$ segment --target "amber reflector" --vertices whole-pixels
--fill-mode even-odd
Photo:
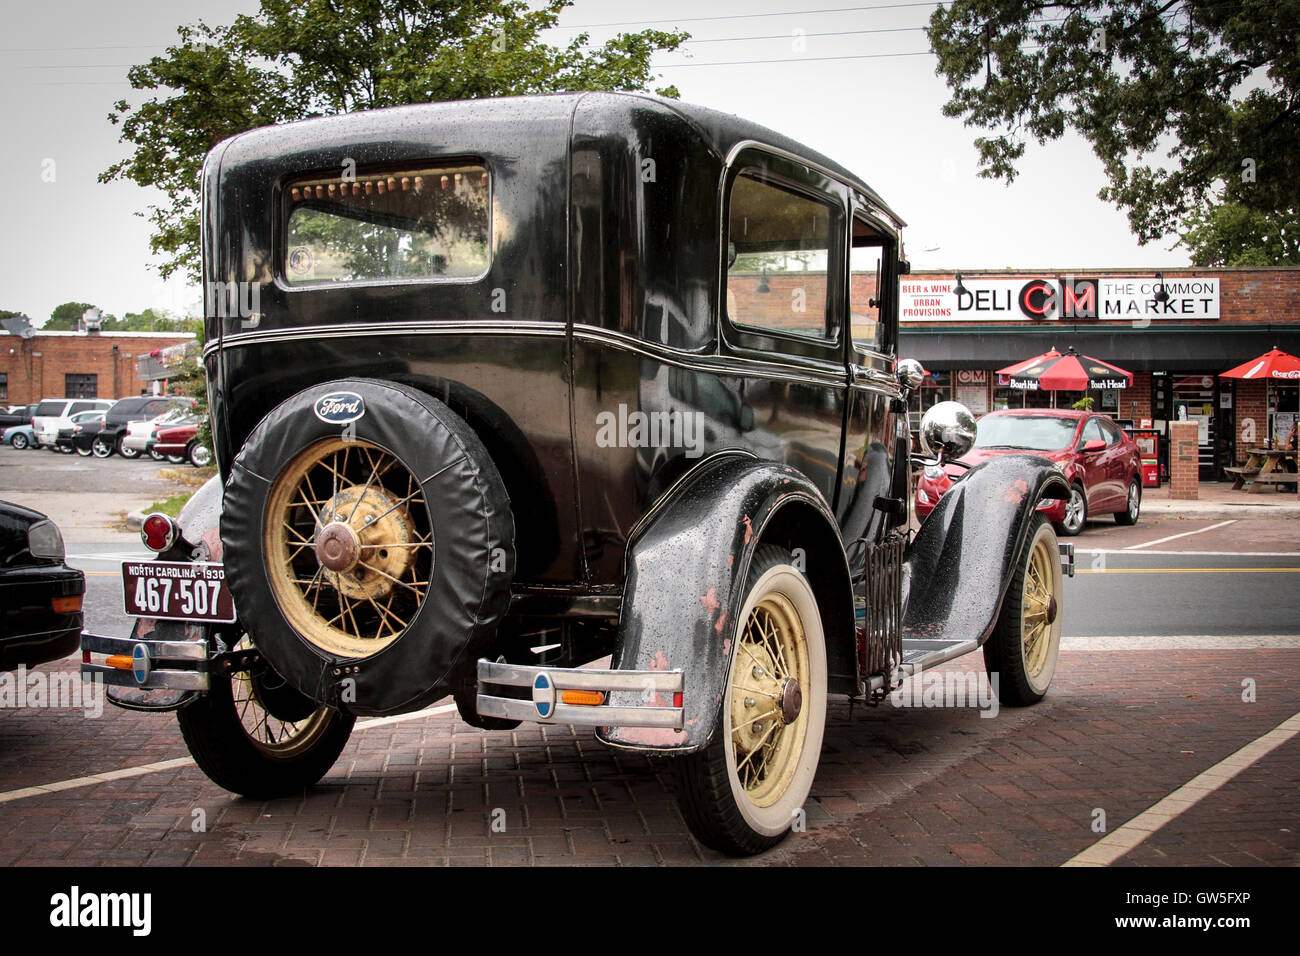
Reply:
[[[111,655],[106,658],[105,663],[109,666],[117,669],[130,670],[133,668],[133,661],[131,655]]]
[[[81,610],[83,597],[79,595],[66,597],[56,597],[52,598],[52,608],[55,613],[72,613]]]
[[[567,704],[597,706],[603,704],[605,699],[604,691],[564,690],[561,693],[561,702]]]

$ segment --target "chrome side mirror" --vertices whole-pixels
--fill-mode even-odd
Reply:
[[[914,359],[901,359],[896,366],[896,376],[901,385],[910,390],[919,387],[924,378],[925,372],[920,362]]]
[[[926,411],[922,419],[919,436],[922,447],[941,462],[958,458],[966,454],[973,446],[977,436],[977,426],[974,416],[963,404],[953,401],[944,401],[936,404]]]

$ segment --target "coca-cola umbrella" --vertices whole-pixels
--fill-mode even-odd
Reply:
[[[1054,349],[1032,359],[997,370],[997,374],[1006,377],[1011,388],[1020,390],[1081,391],[1088,389],[1117,389],[1129,387],[1134,379],[1132,373],[1100,360],[1080,354],[1072,346],[1063,354]]]
[[[1220,374],[1220,377],[1237,378],[1241,379],[1295,382],[1300,383],[1300,359],[1275,347],[1267,353]]]
[[[1300,359],[1275,347],[1267,353],[1220,374],[1220,377],[1236,378],[1246,380],[1266,380],[1266,396],[1274,383],[1293,384],[1300,386]],[[1266,399],[1266,407],[1272,406]]]

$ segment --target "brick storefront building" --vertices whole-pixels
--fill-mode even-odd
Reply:
[[[33,403],[48,398],[122,398],[151,390],[151,383],[139,377],[139,357],[195,338],[191,333],[133,332],[44,332],[37,330],[31,338],[0,331],[0,402],[11,404]]]
[[[1052,393],[1015,391],[998,381],[995,370],[1054,349],[1064,353],[1069,348],[1135,373],[1132,388],[1091,392],[1097,407],[1122,422],[1150,420],[1156,430],[1167,435],[1168,421],[1185,418],[1199,422],[1201,479],[1221,477],[1223,467],[1245,460],[1247,448],[1264,443],[1271,430],[1285,432],[1296,414],[1300,383],[1274,383],[1268,407],[1265,382],[1221,379],[1218,374],[1276,347],[1300,354],[1300,269],[1166,269],[1160,279],[1154,270],[975,270],[961,273],[962,295],[956,294],[954,272],[916,272],[900,280],[900,356],[918,358],[931,374],[924,389],[923,407],[949,397],[967,403],[977,414],[1002,407],[1049,406]],[[1056,405],[1067,407],[1084,393],[1057,393]]]

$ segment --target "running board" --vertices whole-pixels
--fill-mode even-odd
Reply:
[[[980,644],[973,640],[959,640],[904,638],[902,644],[903,652],[900,670],[902,676],[910,676],[920,670],[938,665],[977,650]]]

